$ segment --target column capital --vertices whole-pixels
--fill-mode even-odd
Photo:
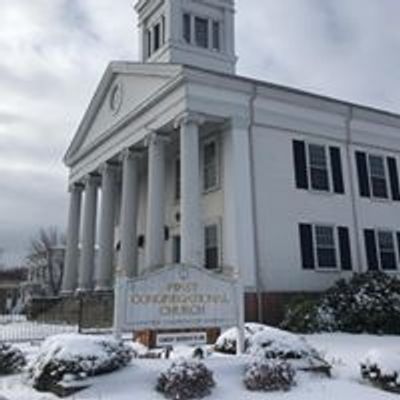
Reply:
[[[251,125],[251,121],[249,117],[245,116],[238,115],[236,116],[232,116],[230,120],[226,122],[228,123],[227,124],[231,129],[248,130],[250,125]]]
[[[156,131],[150,131],[145,140],[145,146],[148,147],[151,145],[155,145],[168,142],[170,139],[165,133],[161,133]]]
[[[116,172],[120,165],[115,162],[108,162],[110,161],[106,162],[101,165],[100,166],[98,170],[101,175],[102,175],[107,172]]]
[[[84,183],[80,182],[76,182],[71,184],[68,186],[68,192],[80,192],[84,190]]]
[[[119,156],[119,160],[122,162],[126,159],[141,159],[139,158],[143,157],[143,151],[142,149],[132,148],[124,148],[126,149],[122,150]]]
[[[204,124],[206,120],[205,116],[201,114],[196,112],[186,111],[175,118],[174,123],[174,127],[175,129],[179,128],[183,125],[194,124],[200,126]]]
[[[101,181],[101,177],[100,175],[95,173],[93,173],[86,175],[83,179],[83,183],[85,186],[100,185]]]

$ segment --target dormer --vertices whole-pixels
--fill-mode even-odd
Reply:
[[[234,34],[234,0],[141,0],[135,5],[139,20],[141,61],[151,63],[169,63],[189,65],[219,72],[234,74],[236,62]]]

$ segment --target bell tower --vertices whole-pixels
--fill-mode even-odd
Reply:
[[[234,32],[234,0],[139,0],[135,7],[138,14],[140,37],[140,47],[141,61],[151,63],[169,63],[189,65],[224,73],[234,74],[236,62]]]

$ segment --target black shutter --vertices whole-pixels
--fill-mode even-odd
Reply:
[[[356,160],[358,175],[359,186],[360,196],[365,197],[370,197],[370,187],[368,178],[366,154],[363,152],[358,152],[358,151],[354,154],[356,154]]]
[[[396,201],[400,201],[400,195],[399,180],[397,164],[396,159],[392,157],[387,157],[387,163],[389,172],[390,180],[391,191],[392,195],[392,199]]]
[[[313,248],[313,240],[312,225],[306,224],[299,224],[299,229],[301,249],[302,263],[303,269],[310,270],[315,268]]]
[[[306,161],[306,154],[305,145],[304,141],[293,140],[293,154],[295,174],[296,183],[296,187],[300,189],[308,189],[308,181]]]
[[[342,168],[341,155],[340,148],[336,147],[330,147],[330,156],[332,172],[334,192],[340,194],[344,194],[344,190],[343,175]]]
[[[352,270],[352,264],[351,253],[350,240],[349,231],[347,227],[338,227],[338,231],[339,243],[340,254],[341,266],[342,270]]]
[[[368,267],[369,270],[378,270],[379,268],[378,257],[377,252],[377,248],[374,230],[366,229],[364,230],[365,242],[366,252]]]
[[[396,233],[397,241],[397,251],[398,259],[400,259],[400,232],[398,232]]]

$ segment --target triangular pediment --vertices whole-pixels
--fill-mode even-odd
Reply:
[[[81,153],[85,153],[100,141],[122,121],[141,107],[149,99],[158,94],[178,75],[181,70],[179,66],[158,64],[148,64],[113,62],[108,67],[83,118],[81,123],[65,157],[65,163],[70,166]]]

